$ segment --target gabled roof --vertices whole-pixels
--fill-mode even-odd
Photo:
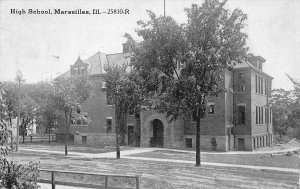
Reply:
[[[104,67],[109,64],[110,65],[116,65],[120,66],[130,62],[129,54],[130,55],[129,53],[125,53],[107,54],[103,53],[98,51],[98,52],[93,55],[87,59],[82,61],[79,56],[78,58],[74,64],[70,66],[75,66],[86,64],[88,64],[88,69],[87,71],[88,75],[104,74],[105,72]],[[57,77],[71,77],[70,70],[64,73]]]
[[[78,59],[76,61],[73,65],[74,66],[78,66],[86,64],[81,60],[79,56],[78,55]]]

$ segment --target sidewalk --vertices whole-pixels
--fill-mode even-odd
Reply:
[[[153,158],[141,157],[136,157],[128,156],[135,154],[148,152],[160,150],[161,151],[175,151],[179,152],[196,153],[191,151],[177,150],[161,148],[135,148],[133,149],[121,151],[121,158],[128,159],[137,160],[150,161],[165,162],[182,163],[191,164],[195,164],[195,162],[193,161],[180,160],[168,159]],[[298,173],[300,174],[300,170],[297,169],[276,167],[260,166],[245,165],[235,164],[217,163],[209,162],[201,162],[202,165],[204,165],[222,167],[228,167],[243,168],[259,170],[268,170],[285,172]],[[70,152],[68,154],[69,157],[75,156],[77,157],[79,156],[87,158],[115,158],[116,156],[116,152],[111,152],[95,154],[90,153]],[[226,152],[222,153],[200,152],[203,154],[259,154],[266,153],[264,154],[271,153],[285,152],[289,151],[294,150],[297,148],[293,148],[291,149],[287,149],[269,152],[267,151],[242,152]],[[56,151],[36,149],[21,148],[20,151],[28,151],[41,152],[55,154],[64,154],[64,152],[62,151]]]
[[[286,168],[275,167],[261,166],[243,165],[237,164],[216,163],[210,162],[201,162],[201,165],[215,166],[220,167],[226,167],[243,168],[259,170],[268,170],[277,171],[295,173],[299,173],[300,175],[300,170],[296,169]],[[195,164],[195,162],[193,161],[180,160],[166,159],[153,158],[139,157],[130,157],[126,156],[122,158],[137,160],[151,161],[166,162],[182,163],[191,164]]]
[[[90,158],[115,158],[116,156],[116,152],[110,152],[94,154],[92,153],[73,152],[68,151],[68,156],[80,156]],[[156,148],[135,148],[133,149],[121,151],[121,157],[125,157],[126,156],[135,154],[140,153],[149,152],[154,151],[159,149]],[[65,154],[64,151],[56,151],[39,149],[25,148],[24,147],[19,149],[21,151],[30,151],[47,153],[54,154],[60,154],[64,155]]]
[[[284,153],[290,151],[300,150],[300,146],[298,147],[294,147],[283,149],[278,150],[274,150],[256,151],[258,150],[252,151],[236,151],[218,152],[213,151],[209,152],[206,151],[202,152],[201,150],[201,154],[217,154],[239,155],[239,154],[241,155],[258,154],[269,154],[280,153]],[[180,152],[191,153],[195,154],[196,153],[195,151],[183,150],[172,149],[164,148],[150,148],[153,149],[161,151],[167,151]]]

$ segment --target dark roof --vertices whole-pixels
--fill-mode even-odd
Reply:
[[[106,57],[107,55],[108,64],[112,65],[116,65],[120,66],[125,64],[126,63],[128,64],[130,59],[129,57],[129,53],[118,53],[114,54],[107,54]]]
[[[98,51],[98,52],[93,55],[87,59],[82,61],[79,56],[78,58],[74,64],[70,66],[76,66],[86,64],[88,65],[88,69],[87,71],[88,75],[93,75],[104,74],[105,72],[104,68],[106,64],[114,65],[118,65],[120,66],[124,64],[129,63],[129,53],[125,53],[107,54],[103,53]],[[68,71],[58,76],[61,77],[69,77],[71,76],[70,71]]]
[[[103,74],[104,72],[104,65],[108,64],[107,63],[107,59],[106,54],[98,51],[98,52],[93,55],[84,61],[86,63],[89,65],[88,74],[90,75],[99,74]]]
[[[78,59],[76,61],[73,65],[74,66],[84,65],[85,63],[81,60],[79,56],[78,55]]]

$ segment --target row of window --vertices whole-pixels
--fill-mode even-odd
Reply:
[[[79,68],[74,67],[76,68],[71,69],[71,75],[82,75],[87,74],[87,69],[86,68],[82,68],[78,67]]]
[[[266,79],[263,78],[263,77],[256,75],[255,80],[255,84],[256,92],[257,94],[261,94],[270,95],[271,87],[271,82]]]
[[[272,109],[270,108],[260,106],[256,106],[256,124],[265,124],[263,123],[267,124],[272,122]]]

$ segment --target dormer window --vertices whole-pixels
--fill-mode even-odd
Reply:
[[[262,63],[260,61],[258,64],[258,69],[262,70]]]
[[[70,66],[70,71],[72,76],[81,75],[87,74],[87,72],[88,64],[84,63],[80,58],[79,56],[78,58],[74,64]]]

